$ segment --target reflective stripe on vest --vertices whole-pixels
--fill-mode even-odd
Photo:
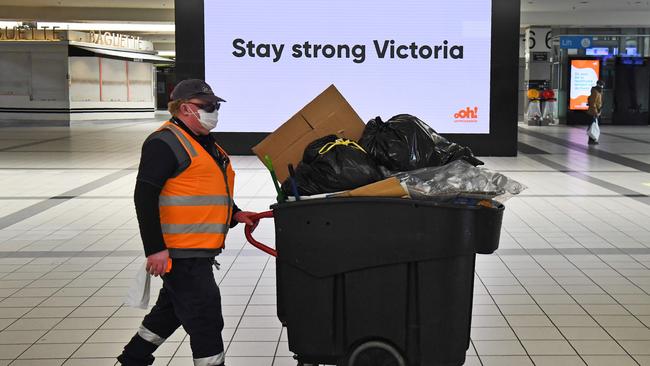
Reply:
[[[211,234],[223,234],[227,233],[228,229],[228,225],[222,224],[209,224],[205,223],[203,224],[161,224],[162,229],[163,233],[170,234],[206,233]]]
[[[224,246],[225,238],[230,226],[234,177],[234,172],[229,164],[225,169],[216,163],[211,155],[188,133],[173,123],[167,122],[160,129],[169,129],[181,144],[175,148],[184,148],[191,160],[187,167],[176,176],[171,178],[166,181],[159,197],[160,221],[165,243],[172,257],[180,251],[189,250],[193,253],[204,251],[217,253]],[[225,152],[217,146],[226,158]]]
[[[189,140],[175,125],[173,129],[171,126],[167,126],[167,129],[171,131],[179,140],[188,151],[188,153],[192,156],[190,157],[195,157],[198,155],[196,151]]]
[[[214,195],[212,196],[160,196],[159,201],[159,206],[198,206],[221,205],[231,205],[231,200],[228,196],[218,195]]]

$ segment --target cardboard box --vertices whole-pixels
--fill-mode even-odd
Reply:
[[[408,191],[403,187],[398,178],[392,177],[387,179],[361,187],[353,190],[347,191],[337,195],[337,197],[389,197],[408,198],[410,197]]]
[[[278,179],[282,182],[289,176],[288,169],[288,164],[293,164],[295,168],[301,160],[305,149],[310,143],[319,138],[332,134],[345,138],[357,141],[361,138],[365,125],[359,116],[335,87],[333,84],[299,111],[285,123],[251,150],[264,162],[264,156],[268,155],[272,160]]]

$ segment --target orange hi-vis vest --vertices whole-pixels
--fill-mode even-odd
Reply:
[[[229,228],[233,204],[233,191],[235,174],[229,161],[225,168],[218,165],[210,154],[190,135],[172,122],[168,121],[159,130],[167,129],[173,133],[186,151],[191,160],[189,166],[178,175],[167,180],[163,187],[159,198],[160,220],[165,244],[172,258],[208,257],[218,255],[224,246],[225,238]],[[217,149],[227,158],[225,151],[215,144]]]

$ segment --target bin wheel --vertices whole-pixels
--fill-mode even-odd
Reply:
[[[399,351],[389,344],[381,341],[369,341],[358,346],[352,351],[343,366],[407,366],[404,358]]]

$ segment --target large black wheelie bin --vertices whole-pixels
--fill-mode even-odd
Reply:
[[[277,257],[276,264],[278,317],[287,328],[289,347],[301,364],[333,364],[343,366],[462,366],[469,345],[473,294],[475,255],[493,253],[498,247],[504,207],[497,203],[492,207],[437,204],[433,202],[394,198],[360,198],[333,198],[283,203],[272,206],[275,223]],[[247,233],[250,242],[259,244]]]

